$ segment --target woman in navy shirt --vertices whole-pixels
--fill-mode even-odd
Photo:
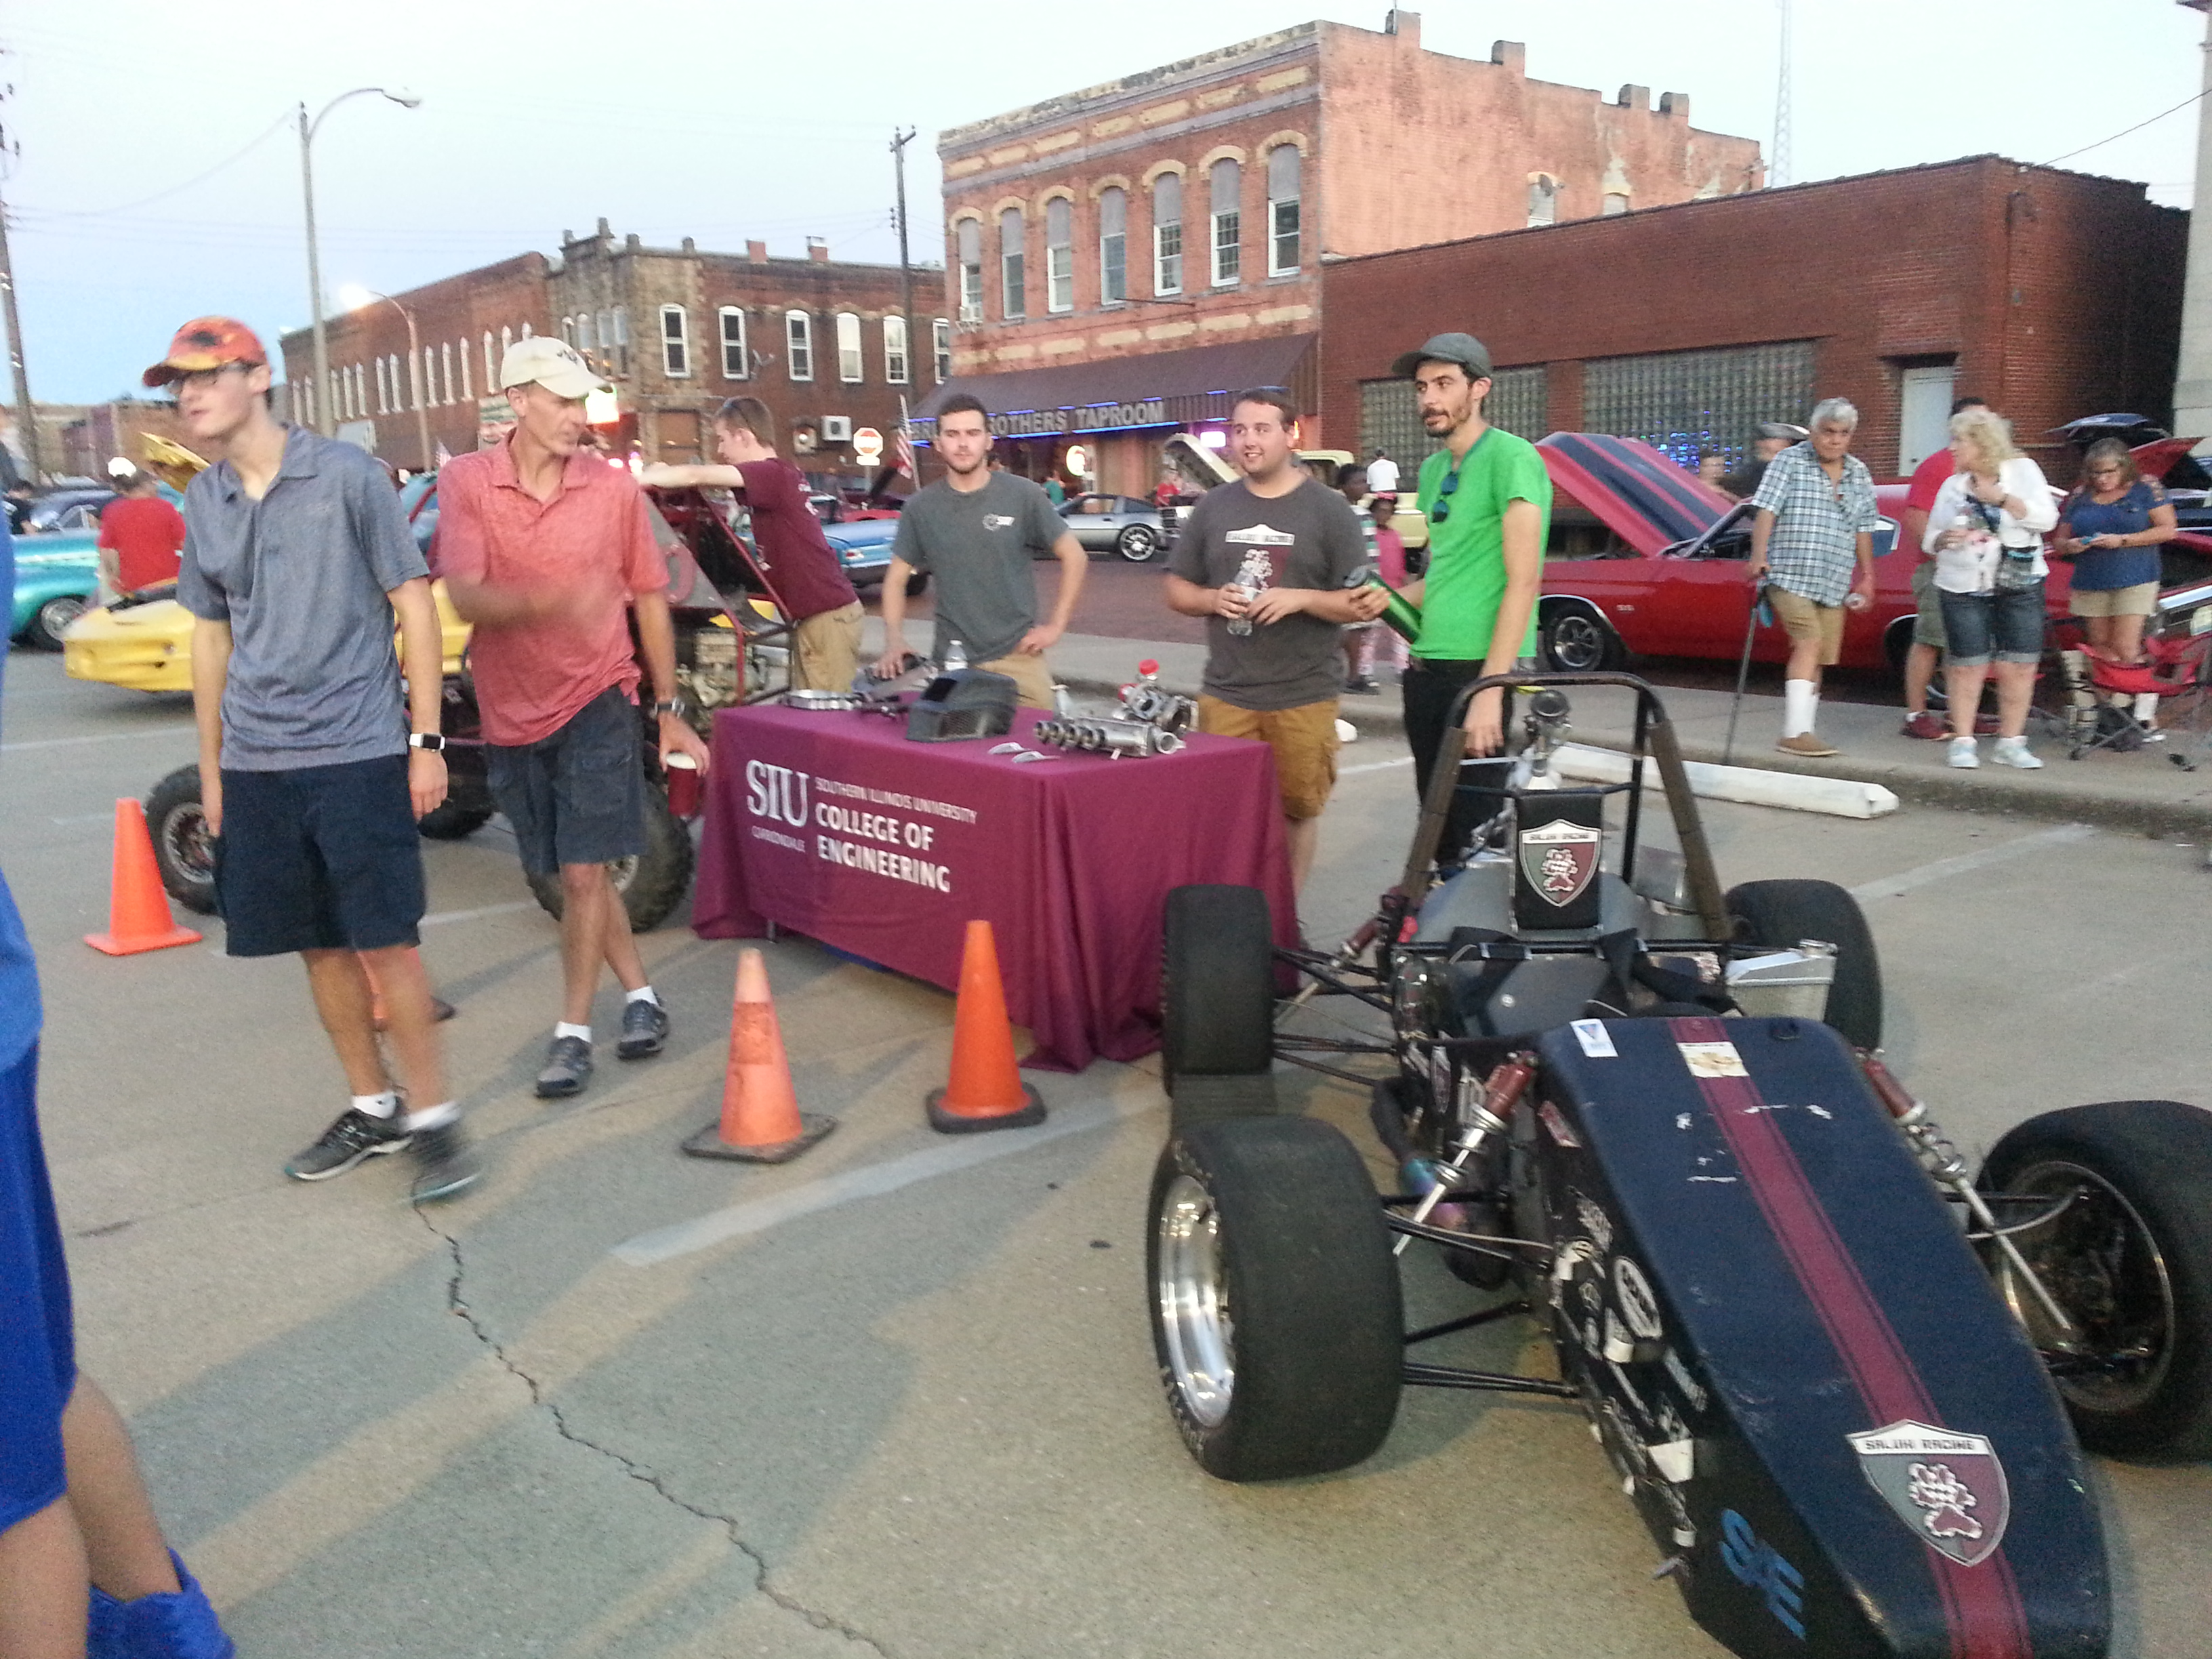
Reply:
[[[2108,437],[2094,443],[2085,456],[2085,482],[2066,501],[2057,531],[2057,551],[2075,563],[2071,590],[2071,613],[2086,620],[2089,644],[2124,663],[2140,663],[2145,619],[2155,611],[2160,569],[2158,545],[2177,534],[2176,515],[2158,483],[2141,478],[2125,444]]]

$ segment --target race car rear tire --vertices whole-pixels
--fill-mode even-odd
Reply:
[[[1170,890],[1164,906],[1162,1004],[1162,1063],[1164,1084],[1172,1097],[1182,1081],[1195,1078],[1268,1077],[1272,1069],[1274,970],[1272,923],[1266,896],[1256,889],[1225,884],[1188,884]]]
[[[1836,968],[1825,1021],[1856,1046],[1870,1048],[1881,1046],[1883,1001],[1878,954],[1861,908],[1850,892],[1832,883],[1809,879],[1781,879],[1747,883],[1729,891],[1724,902],[1742,941],[1778,949],[1790,949],[1804,939],[1826,940],[1837,948]]]
[[[2212,1112],[2172,1100],[2102,1102],[2039,1115],[2010,1130],[1993,1147],[1977,1182],[1984,1191],[2051,1197],[2073,1192],[2075,1201],[2048,1223],[2013,1235],[2014,1242],[2069,1316],[2082,1328],[2090,1353],[2126,1358],[2105,1368],[2052,1376],[2085,1449],[2109,1455],[2197,1460],[2212,1457],[2212,1217],[2203,1196],[2212,1187]],[[2045,1352],[2053,1348],[2046,1315],[2027,1286],[1985,1245],[2000,1293]],[[2027,1218],[2000,1208],[2001,1224]]]
[[[649,782],[645,787],[647,851],[638,858],[611,861],[608,867],[635,933],[645,933],[658,926],[678,906],[690,882],[695,854],[687,826],[670,812],[665,790]],[[558,872],[548,876],[529,875],[527,881],[540,906],[557,920],[563,913],[563,894]]]
[[[1358,1152],[1334,1127],[1297,1116],[1269,1116],[1199,1125],[1174,1135],[1161,1156],[1152,1185],[1146,1263],[1155,1347],[1170,1414],[1193,1456],[1211,1475],[1238,1483],[1329,1473],[1363,1462],[1382,1446],[1395,1419],[1403,1367],[1402,1309],[1398,1273],[1376,1194]]]
[[[212,845],[207,831],[198,766],[195,763],[179,768],[159,781],[143,802],[143,811],[163,887],[179,904],[198,914],[212,915],[216,909]]]

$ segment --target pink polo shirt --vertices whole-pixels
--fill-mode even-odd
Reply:
[[[469,653],[486,739],[497,745],[522,746],[550,737],[606,688],[618,686],[633,699],[641,676],[627,621],[631,593],[665,589],[670,572],[652,537],[644,496],[630,476],[586,449],[568,459],[556,496],[542,503],[521,487],[511,453],[511,439],[491,449],[459,457],[441,469],[438,478],[439,519],[430,564],[438,575],[521,589],[574,589],[580,603],[575,618],[475,628]]]

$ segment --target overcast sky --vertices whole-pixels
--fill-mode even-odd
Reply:
[[[918,127],[908,177],[918,258],[942,258],[934,138],[938,131],[1315,17],[1379,28],[1386,7],[1297,0],[1003,0],[997,6],[714,0],[361,0],[341,7],[258,0],[3,0],[0,38],[15,94],[0,111],[21,152],[6,186],[30,374],[40,401],[81,402],[125,394],[184,319],[214,310],[239,315],[268,337],[307,320],[298,148],[289,115],[359,85],[382,83],[421,94],[420,109],[356,99],[325,123],[314,144],[325,285],[398,289],[587,231],[599,216],[653,242],[739,250],[750,237],[793,256],[816,234],[841,258],[895,261],[889,140],[895,125]],[[1798,0],[1794,56],[1793,176],[1801,181],[1995,151],[2027,161],[2051,161],[2188,100],[2200,87],[2203,15],[2165,0]],[[1626,82],[1689,94],[1698,127],[1769,140],[1778,62],[1777,0],[1431,0],[1421,27],[1430,49],[1486,59],[1493,39],[1523,40],[1532,77],[1615,91]],[[2154,200],[2186,207],[2193,193],[2195,106],[2064,163],[2151,185]]]

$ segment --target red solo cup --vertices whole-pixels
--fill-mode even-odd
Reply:
[[[664,765],[670,811],[676,817],[687,819],[698,815],[702,805],[702,779],[697,763],[690,755],[674,751],[665,757]]]

